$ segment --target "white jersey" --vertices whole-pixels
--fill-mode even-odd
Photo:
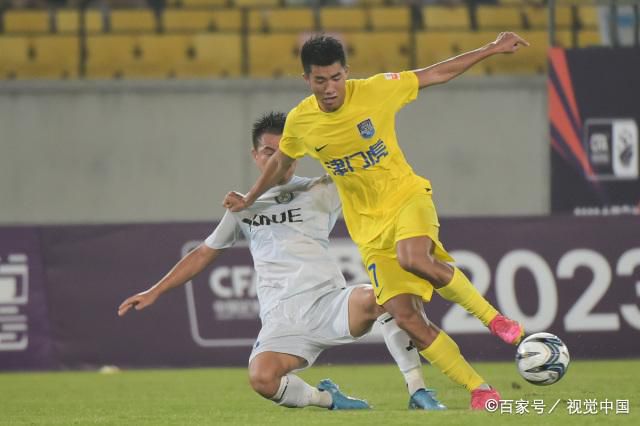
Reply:
[[[337,264],[328,253],[328,236],[336,222],[341,206],[337,190],[329,177],[307,178],[294,176],[287,184],[274,187],[261,196],[250,208],[237,213],[227,212],[215,230],[205,241],[206,246],[215,249],[223,249],[233,246],[242,233],[248,241],[257,276],[257,294],[260,305],[261,318],[281,301],[291,297],[323,288],[328,291],[346,286],[345,280]]]

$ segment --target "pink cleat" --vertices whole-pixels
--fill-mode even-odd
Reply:
[[[521,340],[525,333],[524,328],[516,321],[510,319],[502,315],[498,314],[489,324],[489,328],[492,334],[497,336],[508,344],[517,345]]]
[[[501,399],[500,395],[497,390],[492,387],[488,389],[484,389],[478,388],[471,392],[471,410],[487,410],[491,412],[495,412],[499,405],[499,402]]]

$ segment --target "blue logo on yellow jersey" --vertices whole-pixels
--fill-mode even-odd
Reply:
[[[364,139],[369,139],[373,137],[375,133],[375,129],[372,122],[371,123],[371,119],[366,119],[358,124],[357,127],[361,135]]]

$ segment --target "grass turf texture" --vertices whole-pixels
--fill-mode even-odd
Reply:
[[[318,408],[288,409],[277,406],[254,393],[248,386],[246,368],[126,371],[108,375],[92,372],[0,373],[0,425],[48,424],[69,425],[101,424],[160,425],[305,425],[413,425],[508,424],[521,425],[560,424],[564,426],[592,424],[640,425],[640,360],[620,361],[576,361],[571,364],[566,376],[557,384],[544,387],[529,385],[517,374],[513,363],[473,363],[477,370],[501,392],[504,399],[544,400],[547,412],[558,398],[562,400],[552,414],[537,415],[530,405],[530,413],[525,415],[476,412],[469,411],[469,394],[427,365],[424,370],[428,385],[437,388],[439,399],[450,408],[444,412],[420,412],[407,410],[408,395],[404,388],[401,376],[394,365],[330,366],[316,366],[300,374],[306,381],[315,385],[321,378],[330,377],[348,394],[365,398],[373,405],[374,410],[353,412],[335,412]],[[586,415],[568,414],[566,400],[595,398],[599,403],[606,398],[614,401],[614,410],[608,414]],[[615,414],[615,399],[629,400],[629,415]]]

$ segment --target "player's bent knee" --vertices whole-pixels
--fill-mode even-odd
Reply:
[[[371,285],[366,287],[359,287],[353,290],[352,296],[354,297],[357,304],[366,319],[370,320],[374,320],[381,315],[386,311],[381,306],[377,304],[375,294]]]
[[[393,312],[393,316],[396,322],[399,327],[404,329],[409,326],[418,322],[423,322],[421,315],[417,312],[411,309],[403,309],[401,310],[397,310]]]
[[[249,378],[250,384],[254,390],[256,392],[265,398],[269,399],[275,395],[280,385],[281,377],[276,371],[275,369],[265,368],[259,368],[252,366],[249,371]]]
[[[406,271],[429,279],[429,281],[437,281],[437,268],[433,258],[427,255],[420,255],[413,253],[398,254],[398,262],[402,268]]]

